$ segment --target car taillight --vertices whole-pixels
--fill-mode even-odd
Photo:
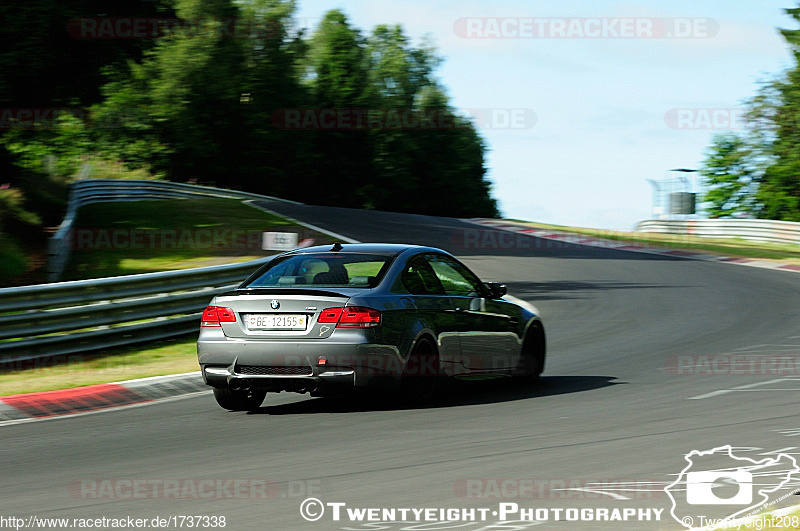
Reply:
[[[318,323],[336,323],[336,328],[360,328],[375,327],[379,325],[381,320],[381,314],[379,310],[370,308],[353,306],[341,308],[342,307],[329,308],[322,310],[318,319]]]
[[[373,327],[380,325],[381,315],[380,311],[371,308],[361,307],[345,307],[339,320],[337,327]]]
[[[335,307],[333,308],[329,308],[322,310],[318,319],[318,323],[338,323],[340,317],[342,312],[343,308],[339,307]]]
[[[232,309],[226,307],[212,306],[207,306],[202,315],[201,322],[201,327],[220,327],[222,322],[236,322],[236,316]]]

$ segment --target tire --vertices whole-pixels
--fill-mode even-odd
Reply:
[[[441,389],[443,378],[439,364],[439,357],[437,349],[429,339],[422,339],[417,344],[412,352],[406,365],[402,379],[402,392],[412,405],[424,405],[433,401]]]
[[[213,388],[214,396],[218,404],[224,409],[235,411],[253,411],[258,409],[266,397],[266,391],[236,391],[226,388]]]
[[[528,330],[522,347],[521,358],[521,375],[523,379],[535,382],[544,370],[546,355],[546,340],[544,330],[540,322],[534,321]]]

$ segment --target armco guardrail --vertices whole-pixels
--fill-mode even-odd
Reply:
[[[48,242],[47,278],[50,283],[60,279],[70,257],[74,239],[74,225],[78,209],[82,206],[93,203],[112,201],[132,201],[156,199],[181,199],[203,197],[214,197],[244,199],[266,199],[290,202],[282,199],[239,191],[164,181],[144,180],[122,180],[87,179],[74,182],[71,187],[67,212],[57,231]]]
[[[43,359],[55,356],[89,352],[112,347],[177,336],[198,330],[201,311],[213,296],[235,287],[271,256],[252,261],[184,270],[0,289],[0,325],[0,364]]]
[[[246,262],[174,271],[8,288],[0,288],[0,366],[13,367],[14,363],[96,351],[107,348],[173,337],[198,330],[201,311],[213,296],[235,287],[271,257]],[[72,184],[67,214],[58,231],[49,242],[49,272],[51,278],[61,275],[71,252],[75,218],[79,207],[95,202],[153,199],[179,199],[195,197],[217,197],[243,199],[281,199],[242,192],[194,185],[156,181],[116,180],[93,180],[85,179]]]
[[[740,238],[749,240],[800,245],[800,223],[792,222],[756,219],[696,219],[692,220],[649,220],[638,223],[635,229],[639,232],[645,232],[687,235],[708,238]]]

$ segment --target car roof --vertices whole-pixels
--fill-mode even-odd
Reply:
[[[346,243],[341,243],[334,249],[334,244],[313,246],[308,248],[296,249],[285,254],[314,254],[331,252],[340,253],[358,253],[391,256],[395,256],[407,251],[416,251],[445,252],[440,249],[422,246],[406,244],[376,243],[358,243],[354,244]]]

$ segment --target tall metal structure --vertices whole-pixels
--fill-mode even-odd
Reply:
[[[697,170],[681,168],[669,170],[661,180],[647,179],[653,188],[652,213],[653,219],[685,219],[696,215],[697,197],[698,193],[696,179],[690,179],[687,174],[696,174]]]

